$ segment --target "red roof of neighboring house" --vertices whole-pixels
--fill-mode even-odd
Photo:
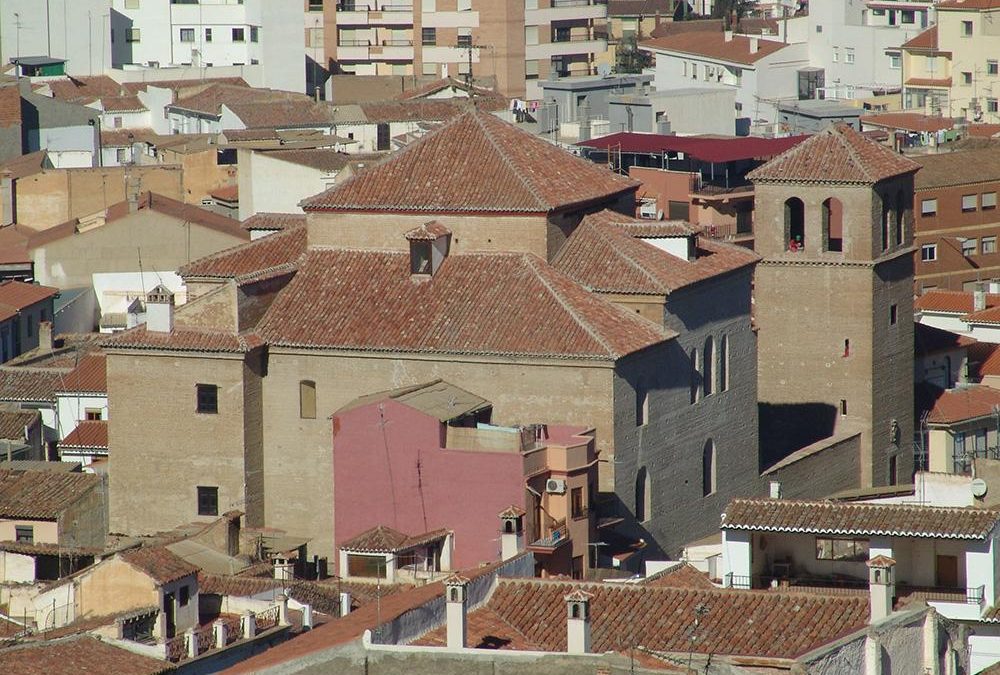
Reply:
[[[979,385],[946,390],[936,388],[932,396],[933,401],[929,408],[927,422],[933,424],[950,424],[979,418],[990,417],[994,414],[994,408],[1000,404],[1000,391],[991,387]]]
[[[739,137],[725,138],[693,136],[689,137],[631,132],[618,132],[607,136],[576,143],[580,146],[604,150],[611,148],[623,152],[649,153],[682,152],[705,162],[722,163],[750,159],[765,159],[777,156],[809,138],[806,134],[780,138]]]
[[[303,210],[403,212],[521,212],[544,213],[573,205],[602,200],[637,188],[637,183],[569,153],[486,112],[470,109],[359,175],[302,202]]]
[[[988,343],[977,342],[968,346],[967,352],[970,365],[971,374],[977,377],[992,376],[1000,375],[1000,345]]]
[[[1000,307],[990,307],[981,311],[968,313],[965,318],[968,323],[983,324],[1000,324]]]
[[[46,301],[58,294],[59,289],[15,280],[0,282],[0,322],[18,315],[18,313],[38,303]]]
[[[930,28],[922,32],[904,43],[900,46],[905,49],[925,49],[936,50],[938,47],[938,27],[935,25]]]
[[[247,230],[286,230],[298,226],[305,225],[306,221],[306,214],[259,212],[243,221],[242,227]]]
[[[9,160],[0,166],[0,174],[10,172],[10,177],[16,180],[39,173],[52,166],[48,158],[47,150],[42,149],[34,152],[16,157]]]
[[[780,41],[761,38],[753,38],[741,35],[733,35],[730,40],[726,40],[726,33],[722,31],[697,31],[670,35],[643,41],[639,44],[642,49],[690,54],[722,61],[750,65],[788,46]],[[752,41],[757,42],[757,52],[752,51]]]
[[[16,412],[0,411],[0,439],[23,442],[26,438],[25,429],[33,426],[40,420],[40,413],[36,410]]]
[[[914,308],[918,311],[958,314],[964,315],[973,312],[974,306],[973,292],[937,290],[930,290],[915,299]],[[1000,306],[1000,295],[994,294],[986,294],[986,309]]]
[[[275,223],[282,224],[286,227],[285,231],[273,234],[202,258],[181,267],[178,272],[183,278],[212,278],[223,279],[253,276],[263,271],[292,266],[306,252],[307,234],[306,228],[295,224],[295,220],[305,220],[305,216],[286,216],[282,214],[258,214],[244,223],[245,228],[256,218],[260,217],[257,223],[268,224]]]
[[[210,196],[221,201],[237,202],[239,198],[239,190],[238,185],[231,185],[229,186],[220,187],[210,191]]]
[[[441,529],[419,535],[411,536],[384,525],[380,525],[363,532],[341,543],[339,548],[356,552],[369,552],[392,553],[409,549],[444,538],[450,532],[445,529]]]
[[[755,498],[751,499],[734,499],[727,505],[723,514],[721,528],[730,529],[848,535],[911,537],[928,537],[948,539],[985,539],[1000,519],[1000,512],[984,509],[937,507],[909,504],[872,504],[868,503]]]
[[[54,400],[56,387],[60,386],[62,379],[70,371],[64,370],[27,368],[21,367],[0,367],[0,400],[14,402],[48,402]]]
[[[33,259],[26,246],[30,236],[34,231],[16,224],[10,224],[0,227],[0,264],[20,264],[27,265],[32,263]]]
[[[862,124],[915,132],[933,132],[954,128],[953,119],[906,112],[887,112],[874,115],[865,115],[860,118]]]
[[[835,183],[839,182],[872,184],[887,178],[916,171],[921,167],[917,163],[866,137],[846,124],[837,124],[829,127],[747,174],[748,178],[754,181]]]
[[[935,9],[981,10],[990,10],[1000,8],[1000,0],[944,0],[935,5]]]
[[[0,469],[0,517],[14,519],[37,520],[56,520],[62,512],[82,496],[99,485],[102,479],[94,475],[74,472],[22,471]]]
[[[78,675],[158,675],[175,670],[173,666],[165,661],[134,653],[88,635],[64,639],[33,642],[0,650],[0,672],[19,675],[54,675],[58,673],[72,673]]]
[[[297,274],[279,294],[256,329],[269,344],[296,347],[332,347],[355,350],[522,355],[581,358],[616,358],[670,339],[674,334],[589,292],[536,256],[523,253],[480,253],[449,256],[433,276],[418,284],[411,279],[409,253],[381,251],[313,250],[299,264]]]
[[[405,233],[405,238],[412,241],[417,240],[422,240],[433,241],[440,237],[450,235],[451,231],[447,227],[436,221],[430,221]]]
[[[86,420],[80,422],[77,427],[58,444],[61,449],[84,449],[107,450],[108,444],[107,422],[102,420]]]
[[[106,357],[102,354],[96,353],[85,356],[73,370],[62,379],[57,389],[58,392],[77,393],[97,393],[106,394],[107,390],[106,367]]]
[[[679,258],[643,240],[649,237],[677,235],[678,224],[682,227],[681,236],[690,236],[684,224],[636,220],[608,211],[586,216],[558,253],[552,263],[555,267],[589,289],[601,292],[653,294],[669,294],[687,286],[754,265],[761,258],[750,249],[703,237],[696,238],[697,257],[690,261]]]
[[[915,86],[919,87],[923,86],[930,87],[950,87],[952,84],[952,78],[948,77],[949,78],[910,78],[905,81],[903,85],[910,86]]]
[[[1000,133],[1000,124],[974,123],[968,125],[966,130],[969,137],[991,138]]]
[[[105,341],[104,346],[108,348],[116,348],[150,350],[161,350],[189,352],[236,353],[247,353],[263,346],[263,340],[253,332],[247,332],[235,334],[217,331],[184,330],[176,329],[172,333],[150,331],[146,330],[146,323],[132,329],[120,332]]]
[[[710,589],[717,588],[711,581],[706,573],[700,571],[690,564],[682,563],[659,573],[652,575],[642,582],[644,586],[698,589]]]
[[[15,81],[14,83],[7,83],[0,87],[0,128],[8,128],[12,126],[20,125],[22,121],[21,112],[21,97],[18,85]]]
[[[164,546],[145,546],[140,548],[127,551],[121,554],[121,558],[130,565],[144,572],[161,585],[173,582],[190,575],[198,574],[198,568],[172,552]]]

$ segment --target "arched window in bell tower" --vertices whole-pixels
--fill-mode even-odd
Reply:
[[[891,241],[890,236],[893,225],[893,210],[891,199],[886,195],[882,197],[881,239],[881,251],[888,251]]]
[[[786,200],[784,204],[784,228],[785,234],[786,250],[796,252],[804,250],[805,238],[804,205],[801,199],[793,197]]]
[[[837,198],[827,198],[822,205],[822,226],[824,250],[830,252],[843,252],[843,209],[842,204]]]
[[[905,198],[903,191],[899,190],[896,195],[895,214],[895,237],[894,241],[895,245],[900,245],[903,243],[904,233]]]

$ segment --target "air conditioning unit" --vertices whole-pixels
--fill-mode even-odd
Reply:
[[[566,494],[566,481],[563,479],[548,479],[546,483],[546,492],[552,494]]]

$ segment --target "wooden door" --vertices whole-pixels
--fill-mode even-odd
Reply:
[[[955,588],[959,587],[958,578],[958,560],[957,556],[947,555],[938,555],[936,558],[936,585],[940,587]]]

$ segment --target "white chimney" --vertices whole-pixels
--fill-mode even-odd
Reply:
[[[895,592],[895,585],[894,578],[896,561],[888,556],[878,555],[867,562],[869,569],[870,615],[870,621],[874,623],[889,616],[892,612]]]
[[[146,311],[146,327],[147,331],[168,333],[172,331],[173,324],[174,294],[162,284],[157,286],[147,294]]]
[[[447,648],[452,649],[461,649],[467,646],[467,611],[466,602],[469,579],[456,574],[454,574],[444,580],[446,595],[446,618]]]
[[[53,325],[51,321],[41,321],[39,324],[38,334],[39,340],[39,351],[51,352],[54,346]]]
[[[350,614],[351,610],[351,605],[352,601],[350,593],[344,592],[340,592],[340,616],[342,617]]]
[[[731,30],[728,30],[724,31],[724,38],[725,42],[731,42],[733,38],[733,31]]]
[[[501,558],[504,562],[514,557],[524,550],[523,518],[525,514],[524,510],[512,505],[499,514],[501,525],[500,541],[501,545]]]
[[[759,50],[759,38],[755,37],[751,37],[749,41],[750,45],[750,54],[756,54]]]
[[[770,483],[770,499],[781,499],[781,482],[773,479]]]
[[[294,565],[290,560],[283,557],[278,557],[274,559],[273,567],[274,571],[273,574],[275,580],[284,581],[292,581],[294,576]]]
[[[1000,294],[1000,279],[992,279],[988,285],[988,289],[990,294]]]
[[[981,311],[986,309],[986,292],[983,284],[976,284],[973,294],[973,311]]]
[[[590,601],[593,595],[580,589],[578,589],[564,597],[567,607],[567,652],[571,654],[586,654],[591,652],[591,626],[589,610]]]

